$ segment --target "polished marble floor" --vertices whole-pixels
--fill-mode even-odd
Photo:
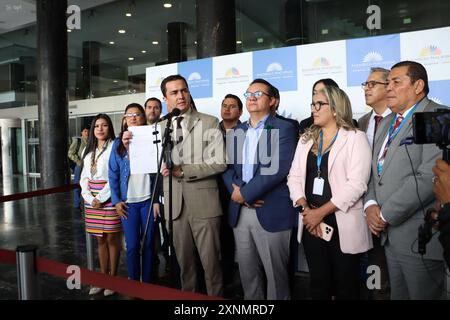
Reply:
[[[87,267],[86,250],[86,237],[82,212],[72,207],[72,192],[68,192],[15,201],[0,203],[0,248],[14,251],[17,246],[30,244],[38,246],[38,255],[44,257],[68,264],[72,264]],[[128,298],[119,294],[105,297],[101,294],[93,296],[88,296],[89,286],[82,286],[81,290],[68,290],[65,280],[45,274],[39,274],[40,299],[49,300],[120,300]],[[6,179],[0,176],[0,195],[5,195],[41,189],[39,179],[20,176],[16,176],[11,179]],[[0,263],[0,300],[13,300],[18,298],[16,267]],[[292,298],[296,300],[302,300],[309,299],[309,273],[299,272],[294,276]],[[238,270],[236,270],[234,279],[231,284],[225,287],[224,294],[226,298],[239,300],[243,297],[240,283]],[[159,266],[155,267],[156,272],[155,283],[167,286],[169,282],[165,266],[165,260],[161,254]],[[122,250],[119,266],[118,276],[126,278],[127,274],[125,254]],[[94,254],[95,265],[98,266],[97,254]],[[362,289],[362,299],[367,294]]]
[[[72,193],[68,192],[3,203],[0,203],[0,248],[14,251],[18,245],[38,245],[38,255],[68,264],[87,266],[86,251],[86,240],[82,213],[72,207]],[[105,297],[101,294],[93,296],[88,295],[89,288],[83,285],[81,290],[68,290],[64,279],[58,278],[44,274],[39,274],[40,299],[59,300],[118,299],[127,299],[119,293],[109,297]],[[18,295],[17,287],[16,266],[0,264],[0,299],[6,300],[17,299]],[[40,189],[40,179],[16,176],[11,179],[0,179],[0,194],[4,195]],[[296,283],[293,298],[298,299],[308,299],[308,278],[306,274],[298,274],[295,278]],[[242,290],[237,271],[233,282],[225,288],[225,297],[232,299],[242,299]],[[165,271],[165,259],[161,256],[158,276],[154,282],[167,286],[167,275]],[[126,259],[123,250],[119,266],[119,276],[127,278]],[[98,262],[94,254],[95,264],[98,266]]]

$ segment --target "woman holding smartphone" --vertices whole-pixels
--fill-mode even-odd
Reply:
[[[371,150],[365,134],[353,127],[350,101],[344,91],[333,86],[326,86],[313,95],[311,107],[314,123],[300,138],[288,178],[288,184],[291,198],[301,213],[299,217],[299,240],[303,242],[310,273],[311,285],[311,294],[313,299],[330,299],[334,296],[338,299],[359,299],[359,254],[372,248],[372,241],[363,212],[362,196],[366,190],[370,175]],[[334,229],[331,238],[322,232],[321,223],[328,225],[328,230]]]

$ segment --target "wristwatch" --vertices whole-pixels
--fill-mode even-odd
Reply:
[[[300,205],[298,206],[299,212],[299,213],[303,213],[307,208],[310,208],[308,206]]]

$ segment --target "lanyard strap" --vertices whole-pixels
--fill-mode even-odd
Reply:
[[[391,126],[389,130],[388,140],[386,144],[385,148],[388,148],[399,132],[402,127],[406,122],[406,121],[414,112],[417,106],[417,104],[413,106],[413,107],[407,115],[402,121],[395,131],[394,133],[393,131],[398,115],[395,117],[394,118],[391,124]]]
[[[322,129],[319,134],[320,138],[319,139],[318,153],[316,162],[317,164],[317,168],[318,176],[320,179],[320,174],[321,172],[320,167],[322,160],[323,155],[327,153],[329,151],[336,140],[338,135],[338,131],[337,131],[330,144],[322,153],[323,141],[323,134]]]

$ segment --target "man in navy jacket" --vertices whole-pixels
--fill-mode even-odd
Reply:
[[[292,229],[297,221],[297,215],[290,199],[287,184],[287,177],[295,152],[298,133],[292,124],[271,115],[271,110],[276,102],[273,86],[264,79],[255,79],[245,93],[247,110],[250,114],[249,121],[238,126],[227,134],[227,148],[229,165],[227,171],[223,174],[224,182],[231,194],[229,210],[229,222],[234,229],[240,274],[244,291],[245,299],[290,299],[288,276],[289,243]],[[264,279],[263,269],[267,280],[267,286],[263,283]]]

